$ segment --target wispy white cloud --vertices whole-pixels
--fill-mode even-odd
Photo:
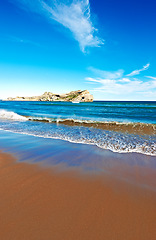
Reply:
[[[87,68],[95,74],[99,76],[99,77],[112,79],[116,79],[122,77],[122,76],[124,72],[124,70],[120,69],[117,71],[106,71],[98,69],[91,67]]]
[[[122,78],[118,80],[118,82],[125,83],[129,83],[131,80],[128,78]]]
[[[141,74],[139,73],[146,70],[149,68],[150,64],[149,63],[144,66],[143,67],[143,68],[136,70],[132,71],[131,73],[126,75],[127,76],[133,76]]]
[[[84,53],[86,47],[97,47],[101,46],[104,42],[102,39],[97,36],[97,34],[98,30],[95,28],[91,19],[90,6],[89,0],[35,0],[14,0],[19,3],[19,5],[25,8],[43,15],[49,18],[52,22],[55,21],[62,25],[71,31],[74,37],[79,43],[81,49]]]
[[[151,80],[146,81],[148,80],[145,78],[135,78],[130,76],[124,75],[124,70],[119,70],[115,72],[104,71],[96,69],[94,69],[97,74],[99,71],[99,75],[96,76],[98,77],[88,77],[86,78],[87,82],[91,83],[96,85],[96,87],[90,91],[96,92],[103,93],[108,96],[112,94],[112,97],[117,96],[119,96],[120,99],[122,95],[126,100],[126,97],[131,98],[133,98],[133,94],[135,96],[139,95],[143,97],[150,97],[149,92],[151,95],[151,97],[155,95],[153,94],[156,93],[156,78],[152,77],[151,76]],[[102,72],[104,72],[104,77],[100,77]],[[91,70],[93,70],[92,67]],[[114,74],[114,79],[113,77]]]
[[[146,78],[150,78],[151,79],[156,80],[156,77],[150,76],[146,76]]]
[[[28,44],[33,45],[37,47],[41,47],[41,45],[39,43],[26,39],[13,36],[4,36],[0,39],[6,40],[5,41],[17,43],[24,44]]]

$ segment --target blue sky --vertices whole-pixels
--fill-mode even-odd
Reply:
[[[121,0],[93,0],[23,0],[0,0],[0,7],[0,98],[5,98],[11,96],[29,96],[42,94],[45,91],[50,91],[56,93],[63,93],[80,89],[88,89],[94,96],[95,100],[156,100],[156,33],[155,0],[133,0],[129,1]]]

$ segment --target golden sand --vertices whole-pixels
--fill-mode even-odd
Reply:
[[[0,239],[3,240],[92,240],[152,240],[156,239],[156,194],[154,191],[139,187],[122,181],[116,180],[111,176],[82,176],[74,172],[56,172],[53,168],[49,169],[44,169],[38,166],[25,163],[19,163],[11,156],[7,154],[0,154]]]

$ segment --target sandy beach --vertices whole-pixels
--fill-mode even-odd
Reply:
[[[57,171],[61,167],[42,167],[37,164],[31,164],[24,162],[17,162],[16,158],[9,154],[0,152],[0,224],[1,228],[0,235],[0,239],[5,240],[40,240],[48,240],[53,239],[60,240],[65,239],[90,240],[94,239],[101,240],[105,239],[110,240],[154,240],[156,236],[156,191],[146,188],[119,179],[112,175],[104,174],[82,174],[74,168],[66,171]],[[150,183],[155,182],[155,174],[151,171],[151,176]],[[139,183],[143,182],[138,175]],[[118,167],[116,170],[121,174]]]
[[[0,4],[0,149],[0,240],[156,240],[156,43],[156,12],[156,0],[147,1],[85,0],[2,0]]]
[[[0,134],[0,240],[156,240],[156,30],[156,0],[147,1],[85,0],[2,0],[0,4]]]

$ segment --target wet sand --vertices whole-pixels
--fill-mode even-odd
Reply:
[[[48,240],[52,239],[57,240],[105,240],[152,240],[156,239],[156,191],[141,186],[141,182],[144,184],[143,178],[139,179],[140,185],[130,183],[122,180],[115,177],[115,173],[122,174],[119,167],[114,168],[114,175],[104,174],[82,174],[74,168],[66,171],[57,171],[61,166],[44,168],[36,164],[31,164],[24,162],[17,162],[15,158],[8,154],[0,153],[0,239],[5,240]],[[155,176],[152,171],[150,182],[155,182]],[[148,173],[150,177],[150,168]]]

